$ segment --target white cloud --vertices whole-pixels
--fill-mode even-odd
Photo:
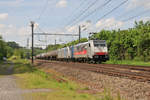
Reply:
[[[61,0],[56,4],[56,8],[57,7],[63,8],[67,6],[67,0]]]
[[[142,21],[141,20],[145,22],[148,21],[150,21],[150,17],[144,17],[138,20]]]
[[[26,38],[30,36],[31,32],[30,30],[32,29],[28,26],[29,27],[17,27],[11,24],[10,25],[0,24],[0,29],[1,27],[0,31],[0,35],[3,35],[1,36],[5,39],[3,40],[10,41],[15,41],[19,43],[20,45],[25,46],[26,45],[26,41],[24,40],[28,39]]]
[[[20,27],[18,28],[12,25],[7,25],[9,26],[4,25],[6,26],[0,31],[3,31],[3,36],[8,37],[12,37],[13,39],[14,36],[17,37],[22,37],[30,35],[30,27]],[[19,39],[20,38],[18,38],[18,39]]]
[[[140,6],[145,8],[146,9],[150,9],[150,0],[130,0],[128,6],[127,7],[128,9],[132,9],[137,7],[141,7]]]
[[[117,21],[117,20],[113,18],[109,18],[107,19],[103,19],[99,20],[96,24],[96,28],[102,28],[100,29],[106,28],[110,28],[114,29],[119,28],[122,26],[123,26],[124,23],[121,21]]]
[[[36,30],[39,25],[38,23],[35,23],[34,27]]]
[[[87,21],[85,22],[81,22],[73,26],[70,26],[66,27],[67,32],[69,32],[74,33],[79,31],[79,24],[81,26],[81,30],[84,31],[88,29],[90,29],[88,28],[92,26],[92,25],[91,21]]]
[[[8,28],[12,28],[13,26],[11,23],[9,26],[8,24]]]
[[[0,16],[0,20],[3,20],[8,18],[8,13],[1,13]]]
[[[73,32],[77,32],[78,27],[76,26],[69,26],[71,27],[66,27],[66,29],[67,31],[72,33]]]

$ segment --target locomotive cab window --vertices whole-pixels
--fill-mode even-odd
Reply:
[[[107,45],[103,44],[94,44],[95,47],[105,47]]]

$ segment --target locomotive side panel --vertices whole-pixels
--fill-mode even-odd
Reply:
[[[88,43],[89,42],[82,44],[74,46],[74,58],[87,58],[88,56],[88,45],[87,47]]]

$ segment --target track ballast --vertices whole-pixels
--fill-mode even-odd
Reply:
[[[150,67],[142,66],[137,66],[121,65],[105,64],[92,64],[72,62],[62,62],[56,61],[40,60],[36,60],[36,61],[38,64],[43,63],[50,63],[54,65],[62,65],[64,67],[78,68],[84,70],[86,70],[94,72],[103,74],[111,76],[119,77],[124,78],[128,78],[130,79],[139,81],[144,82],[150,82]]]

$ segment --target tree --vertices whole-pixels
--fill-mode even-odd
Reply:
[[[4,56],[5,58],[7,55],[6,48],[6,44],[3,40],[1,36],[0,37],[0,60],[2,60]]]
[[[7,45],[13,48],[13,49],[17,49],[20,48],[19,44],[17,44],[17,43],[13,41],[14,42],[7,42]]]

